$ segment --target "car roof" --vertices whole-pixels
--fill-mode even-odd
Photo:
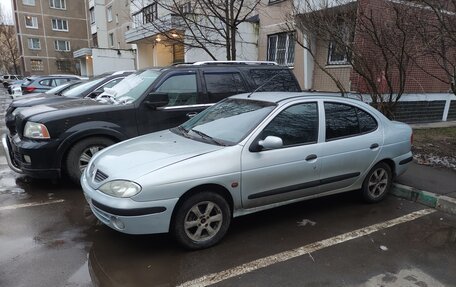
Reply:
[[[247,93],[235,95],[229,98],[242,99],[255,100],[276,103],[287,100],[301,98],[305,97],[307,99],[345,99],[351,102],[359,102],[359,100],[357,99],[342,97],[340,93],[330,92],[255,92],[251,93]]]

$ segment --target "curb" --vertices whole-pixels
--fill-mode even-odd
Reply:
[[[392,194],[398,197],[404,198],[408,200],[413,201],[444,212],[456,215],[456,199],[448,196],[436,194],[431,192],[420,190],[415,188],[400,184],[394,183],[390,192]]]

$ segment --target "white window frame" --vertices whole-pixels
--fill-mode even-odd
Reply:
[[[108,36],[108,45],[111,47],[115,46],[114,45],[114,33],[109,33]]]
[[[36,16],[25,16],[24,21],[25,19],[25,24],[26,28],[36,29],[40,28],[38,26],[38,18]],[[30,18],[32,22],[32,26],[27,25],[27,18],[29,17],[30,17]]]
[[[40,39],[38,38],[28,38],[28,45],[29,49],[34,50],[41,50],[41,46]],[[35,45],[33,44],[35,44],[34,40],[38,40],[37,41],[36,43],[38,44],[36,48]]]
[[[57,31],[63,31],[68,32],[69,30],[68,20],[53,18],[55,19],[51,19],[51,22],[52,30]],[[61,24],[61,30],[58,26],[59,21]],[[66,28],[65,30],[63,23],[65,22],[66,24]],[[54,24],[55,22],[55,26]]]
[[[56,51],[61,51],[66,52],[71,51],[71,48],[70,41],[64,40],[55,40],[54,43],[54,47]],[[64,42],[65,44],[65,49],[60,49],[59,42]]]
[[[95,23],[95,12],[94,7],[93,7],[89,9],[89,13],[90,23],[93,24]]]
[[[347,51],[346,50],[344,54],[342,60],[332,60],[333,50],[337,48],[334,41],[329,41],[328,48],[328,56],[327,61],[328,65],[348,65],[350,64]],[[344,42],[348,44],[350,40],[350,32],[347,26],[341,24],[340,28]]]
[[[292,52],[293,50],[293,61],[291,62],[287,61],[289,60],[290,44],[291,42],[294,46],[296,41],[290,41],[291,36],[294,40],[294,32],[282,32],[283,33],[271,34],[273,35],[268,35],[267,40],[267,60],[269,61],[273,61],[283,65],[292,66],[294,65],[295,51],[294,47],[293,46]],[[277,58],[278,50],[277,48],[279,36],[280,34],[284,34],[286,33],[286,37],[285,50],[284,58],[285,62],[281,63],[277,62]],[[275,50],[273,53],[273,57],[270,57],[271,53],[271,47],[272,41],[275,41]]]
[[[108,6],[110,7],[107,7],[107,21],[110,22],[113,20],[112,10],[112,6]]]
[[[55,9],[62,10],[66,10],[66,0],[50,0],[50,3],[49,1],[50,8]],[[58,5],[55,4],[58,3]]]
[[[22,4],[28,6],[35,6],[36,4],[35,0],[22,0]]]

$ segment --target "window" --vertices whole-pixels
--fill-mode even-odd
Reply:
[[[304,103],[290,106],[284,110],[271,121],[263,131],[260,138],[264,139],[268,136],[275,136],[281,138],[284,146],[290,146],[295,145],[316,143],[318,140],[318,108],[317,103]]]
[[[181,63],[185,62],[185,49],[183,44],[173,44],[173,63]]]
[[[70,65],[71,65],[70,61],[66,60],[58,60],[56,61],[57,69],[60,71],[70,71]],[[56,78],[52,80],[52,86],[58,86],[66,83],[71,79],[66,78]]]
[[[29,38],[28,41],[28,45],[29,49],[36,50],[40,50],[41,48],[40,43],[40,39],[38,38]]]
[[[34,71],[42,71],[44,70],[43,61],[38,59],[32,59],[30,60],[31,66],[31,70]]]
[[[255,69],[250,71],[250,74],[253,79],[255,84],[255,88],[257,92],[266,91],[280,91],[299,92],[301,88],[297,86],[296,81],[292,73],[289,69]]]
[[[107,9],[107,21],[110,22],[113,20],[112,15],[112,6],[109,6]]]
[[[336,42],[338,41],[330,41],[328,49],[328,65],[344,65],[349,64],[349,54],[346,47],[350,42],[352,37],[349,30],[347,26],[344,25],[340,25],[340,32],[342,41]]]
[[[71,62],[67,60],[57,60],[56,62],[57,70],[59,71],[66,72],[70,72],[71,70]],[[67,82],[69,80],[65,78],[61,78],[63,79],[54,79],[54,86],[60,85]]]
[[[25,5],[31,6],[35,6],[35,0],[24,0],[21,2]]]
[[[25,25],[27,28],[31,28],[38,29],[38,21],[37,17],[33,16],[25,16]]]
[[[91,24],[95,23],[95,16],[94,7],[92,7],[91,9],[90,7],[89,14],[90,22]]]
[[[208,96],[211,103],[220,101],[220,100],[235,94],[242,93],[246,92],[247,90],[240,74],[238,73],[205,73],[204,75]]]
[[[157,19],[158,18],[157,9],[157,3],[153,3],[143,8],[143,23],[150,23]]]
[[[48,87],[52,86],[52,79],[47,79],[39,81],[39,84],[43,86],[50,86]]]
[[[61,40],[55,40],[54,43],[54,47],[56,51],[70,51],[70,43],[69,41]]]
[[[274,61],[282,65],[294,65],[294,51],[295,45],[294,36],[294,32],[285,33],[281,33],[273,35],[268,35],[268,46],[267,59],[270,61]]]
[[[109,44],[109,46],[114,46],[114,34],[112,33],[110,33],[108,38]]]
[[[56,31],[68,31],[68,22],[67,20],[59,19],[52,19],[52,29]]]
[[[188,2],[184,3],[185,4],[179,6],[180,10],[181,13],[184,14],[191,13],[192,11],[191,2]]]
[[[50,0],[50,7],[56,9],[60,9],[65,10],[66,8],[66,4],[65,0]]]
[[[197,95],[196,74],[191,74],[189,75],[178,75],[172,76],[167,79],[157,88],[156,92],[167,93],[169,97],[169,101],[168,106],[175,106],[197,104]]]
[[[336,103],[325,103],[326,125],[326,140],[328,141],[336,139],[348,137],[370,132],[377,129],[377,122],[370,114],[355,107],[349,105]]]

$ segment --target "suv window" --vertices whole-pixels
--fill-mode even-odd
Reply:
[[[53,86],[58,86],[63,84],[69,81],[69,79],[65,78],[57,78],[53,79],[52,87]]]
[[[225,98],[235,94],[242,93],[246,92],[247,90],[241,76],[239,72],[231,72],[229,73],[204,73],[205,83],[206,81],[206,87],[209,99],[209,102],[217,102]]]
[[[377,123],[375,119],[365,111],[350,105],[337,103],[324,103],[326,118],[326,141],[353,136],[372,131],[377,128]]]
[[[184,75],[177,75],[171,76],[164,81],[156,90],[156,92],[167,93],[169,98],[168,106],[175,106],[197,104],[197,91],[196,74],[186,74]]]
[[[259,87],[264,84],[257,92],[266,91],[283,91],[296,92],[300,91],[299,87],[296,85],[296,81],[290,70],[268,69],[254,69],[249,72],[255,84],[255,89]]]
[[[51,86],[51,84],[52,80],[50,79],[47,79],[39,81],[39,84],[43,86]]]
[[[318,139],[318,108],[317,103],[302,103],[287,108],[278,114],[267,126],[263,131],[260,138],[264,139],[268,136],[276,136],[281,138],[284,146],[288,146],[302,144],[316,143]]]

